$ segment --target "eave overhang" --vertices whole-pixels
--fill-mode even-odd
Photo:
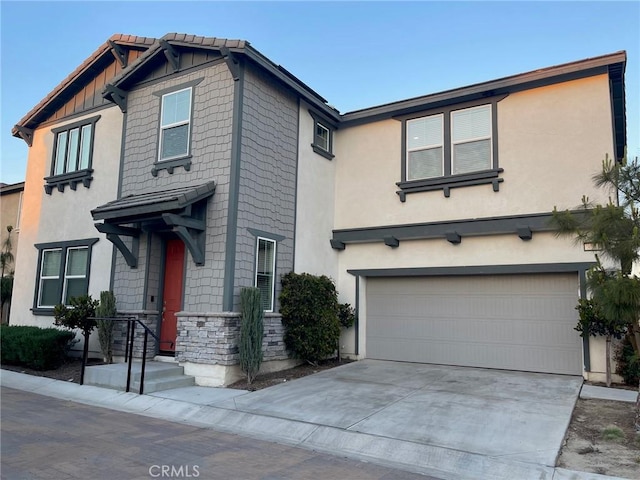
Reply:
[[[59,84],[12,128],[12,136],[22,138],[29,143],[30,138],[25,138],[25,134],[36,129],[39,125],[52,115],[86,85],[89,80],[106,67],[113,62],[114,56],[121,64],[124,49],[144,50],[154,43],[155,39],[130,35],[116,34],[111,37]]]

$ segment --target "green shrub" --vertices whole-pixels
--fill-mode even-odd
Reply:
[[[239,348],[240,366],[242,371],[246,373],[248,383],[251,384],[256,375],[258,374],[263,357],[262,347],[264,330],[263,319],[264,313],[262,307],[260,289],[253,287],[246,287],[241,290],[240,297],[241,309],[242,315],[241,319]]]
[[[2,363],[10,364],[25,365],[36,370],[48,370],[57,368],[64,361],[71,342],[75,338],[75,333],[52,328],[42,329],[37,327],[27,326],[3,326],[1,328],[1,359]]]
[[[105,362],[109,364],[113,363],[113,333],[115,322],[111,320],[96,320],[97,327],[100,346]],[[116,317],[117,313],[116,304],[116,298],[112,291],[102,291],[100,294],[100,302],[95,311],[96,317],[101,318],[111,318]]]
[[[340,323],[343,328],[350,328],[354,325],[356,317],[355,310],[349,303],[339,304],[338,316]]]
[[[640,359],[636,353],[628,335],[627,335],[617,349],[615,357],[617,366],[616,372],[623,378],[625,384],[630,385],[638,385],[640,378]]]
[[[339,310],[335,286],[332,280],[325,276],[316,276],[305,273],[299,274],[291,272],[282,277],[282,290],[279,298],[281,307],[282,321],[285,328],[284,342],[287,348],[295,358],[301,359],[313,364],[335,354],[341,330],[338,314]]]

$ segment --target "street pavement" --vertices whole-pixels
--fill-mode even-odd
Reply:
[[[291,479],[328,480],[335,479],[358,480],[426,480],[434,478],[373,464],[221,432],[205,428],[95,407],[2,387],[1,434],[1,478],[9,480],[36,479],[58,480],[75,479],[140,479],[167,478],[263,480]]]

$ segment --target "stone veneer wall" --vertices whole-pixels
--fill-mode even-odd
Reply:
[[[113,355],[124,357],[125,355],[127,327],[127,321],[118,321],[114,327],[113,338]],[[135,317],[142,321],[151,331],[155,333],[157,329],[159,312],[147,310],[141,311],[126,311],[118,312],[118,317]],[[133,358],[141,359],[143,355],[144,337],[144,329],[138,324],[135,329],[133,349]],[[151,359],[157,354],[156,343],[155,339],[150,334],[148,338],[146,359]]]
[[[178,332],[176,346],[176,359],[180,362],[188,362],[226,366],[238,365],[239,361],[238,345],[240,332],[240,314],[233,312],[224,312],[220,313],[178,313]],[[263,355],[263,362],[289,359],[284,342],[284,328],[281,321],[281,314],[265,313],[264,320]]]

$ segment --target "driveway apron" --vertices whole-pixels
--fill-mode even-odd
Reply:
[[[509,460],[553,467],[582,384],[582,377],[370,360],[363,360],[270,388],[230,399],[227,406],[241,411],[299,421],[415,443]]]

